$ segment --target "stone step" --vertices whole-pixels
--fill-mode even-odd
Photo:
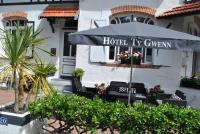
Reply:
[[[72,84],[71,80],[69,80],[58,78],[52,78],[54,79],[50,79],[48,80],[51,85],[53,86],[56,91],[61,92],[72,92]]]
[[[67,85],[72,85],[72,84],[71,80],[62,79],[58,78],[53,78],[55,79],[52,79],[48,82],[54,85],[64,85],[62,86]]]

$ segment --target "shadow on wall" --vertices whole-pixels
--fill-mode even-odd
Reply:
[[[40,50],[38,50],[36,51],[38,55],[44,62],[48,62],[52,63],[56,65],[59,59],[58,56],[59,56],[59,52],[60,36],[60,29],[56,29],[55,27],[55,33],[52,33],[52,30],[50,26],[48,21],[45,19],[40,19],[39,22],[41,22],[37,25],[36,23],[35,29],[42,29],[42,31],[40,35],[39,34],[39,39],[40,37],[42,38],[47,37],[47,38],[44,44],[40,46],[40,48],[50,53],[45,53],[44,51]],[[54,48],[54,51],[56,55],[52,56],[53,55],[50,55],[51,48]]]

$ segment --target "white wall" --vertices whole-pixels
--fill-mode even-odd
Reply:
[[[162,87],[174,90],[178,88],[180,79],[182,74],[181,70],[182,66],[182,57],[183,53],[178,51],[162,50],[156,51],[158,50],[153,50],[153,63],[156,65],[163,65],[165,66],[158,69],[151,69],[133,68],[133,81],[138,82],[144,82],[147,87],[152,87],[157,84],[161,84]],[[82,81],[85,86],[94,86],[95,83],[99,83],[103,82],[109,84],[110,81],[123,81],[128,82],[130,78],[130,68],[120,67],[111,67],[103,66],[99,63],[89,63],[89,46],[78,46],[77,50],[77,54],[76,67],[80,67],[85,70],[85,74]],[[78,29],[79,31],[91,28],[91,19],[105,19],[108,26],[109,24],[109,18],[111,14],[111,8],[118,6],[127,5],[141,5],[150,7],[155,9],[164,3],[160,0],[154,0],[153,2],[148,0],[142,0],[144,1],[138,0],[133,1],[131,0],[110,0],[109,2],[105,0],[101,0],[101,2],[96,0],[80,0],[80,9],[79,24]],[[157,25],[165,27],[171,22],[172,24],[172,28],[181,31],[183,27],[182,23],[183,19],[179,18],[178,19],[162,20],[156,20]],[[175,5],[179,3],[178,0],[174,2]]]
[[[175,7],[179,6],[183,4],[182,0],[172,0],[174,1],[168,0],[163,0],[160,4],[156,12],[156,16],[162,13],[163,12],[165,12]]]
[[[189,33],[193,35],[199,36],[200,38],[200,26],[197,25],[194,21],[194,16],[198,18],[199,19],[198,22],[200,19],[200,15],[194,15],[192,16],[188,16],[184,18],[184,31]],[[186,67],[189,68],[186,72],[187,75],[185,76],[191,76],[192,69],[193,61],[193,53],[189,53],[189,54],[186,53],[182,56],[185,57],[186,61]],[[196,63],[196,68],[195,66],[196,70],[195,69],[196,73],[199,72],[200,72],[200,52],[197,53],[196,61],[193,62],[197,62]]]

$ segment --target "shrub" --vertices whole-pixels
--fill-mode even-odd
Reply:
[[[76,68],[72,73],[73,76],[78,77],[82,77],[84,74],[84,70],[81,68]]]
[[[184,87],[188,87],[193,88],[200,89],[200,78],[188,78],[184,77],[186,78],[182,78],[180,84],[180,86]]]
[[[29,110],[34,118],[38,118],[42,120],[46,118],[48,119],[53,118],[61,122],[61,121],[65,123],[59,128],[55,128],[55,132],[71,131],[72,126],[76,128],[77,131],[88,132],[86,131],[95,132],[99,129],[102,131],[108,130],[113,131],[119,131],[119,133],[125,133],[130,134],[134,133],[141,134],[145,133],[148,134],[164,134],[168,133],[175,134],[183,134],[181,133],[193,134],[197,133],[200,126],[200,112],[195,109],[191,108],[185,108],[172,106],[168,104],[164,104],[157,106],[149,106],[145,104],[139,103],[135,103],[131,106],[127,107],[122,103],[117,102],[117,103],[104,102],[104,101],[98,98],[94,98],[93,100],[88,99],[74,95],[70,96],[63,96],[56,94],[40,99],[34,102],[29,106]],[[77,128],[82,128],[78,130]]]

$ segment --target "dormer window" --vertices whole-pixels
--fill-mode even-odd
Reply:
[[[19,11],[21,12],[9,12],[5,13],[2,15],[3,19],[4,28],[7,30],[11,31],[12,32],[15,28],[16,24],[17,25],[21,27],[25,26],[27,23],[27,14],[23,12]]]
[[[4,26],[5,30],[9,30],[10,31],[14,30],[16,25],[20,26],[21,27],[25,26],[27,24],[27,20],[19,19],[12,19],[14,20],[10,19],[12,20],[4,20]]]

